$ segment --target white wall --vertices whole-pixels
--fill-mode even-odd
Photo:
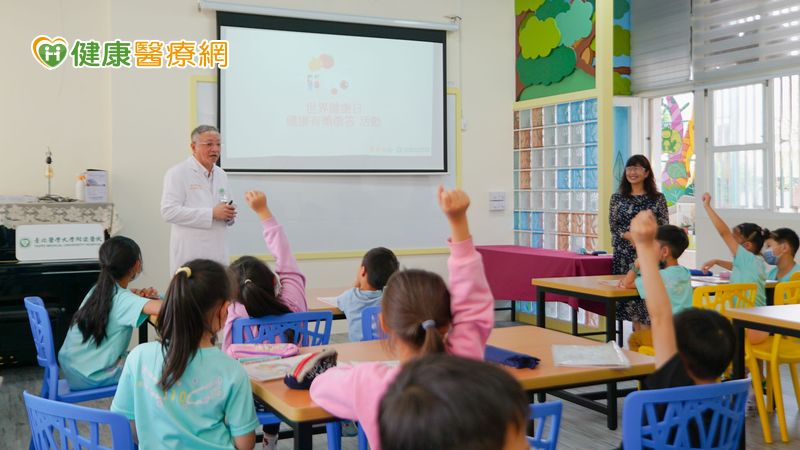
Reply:
[[[0,18],[0,39],[4,44],[5,63],[0,81],[0,132],[3,140],[0,151],[0,195],[45,195],[47,187],[44,162],[47,145],[52,149],[55,175],[52,186],[54,194],[73,196],[77,174],[88,168],[110,169],[111,163],[111,134],[110,119],[111,105],[109,93],[111,70],[78,70],[63,66],[71,64],[69,58],[57,69],[52,71],[44,70],[34,59],[31,52],[31,42],[37,35],[62,36],[70,42],[79,38],[103,41],[109,38],[108,3],[85,0],[62,2],[51,0],[13,1],[3,2]]]
[[[36,34],[63,34],[71,43],[74,38],[117,39],[199,40],[216,38],[215,13],[197,11],[197,0],[153,1],[71,2],[68,10],[55,0],[13,3],[10,16],[4,13],[2,36],[13,45],[14,58],[25,70],[12,72],[12,83],[1,83],[5,91],[16,85],[8,103],[4,92],[2,104],[15,104],[14,119],[6,107],[0,123],[13,126],[9,145],[3,145],[2,194],[39,193],[43,182],[39,153],[47,141],[55,150],[58,193],[71,194],[75,182],[72,175],[87,167],[110,168],[113,197],[124,227],[122,233],[140,242],[145,260],[145,273],[140,283],[164,289],[167,284],[169,228],[159,217],[159,204],[164,171],[189,155],[190,109],[190,82],[193,75],[211,75],[211,71],[167,69],[155,70],[136,69],[81,71],[63,66],[51,73],[39,68],[30,55],[30,41]],[[474,198],[470,214],[472,232],[477,243],[496,244],[511,243],[512,115],[514,76],[514,28],[513,1],[447,0],[432,2],[422,0],[394,1],[384,0],[287,0],[248,2],[275,7],[444,22],[449,14],[463,17],[462,31],[448,37],[448,82],[462,90],[463,117],[469,125],[463,133],[463,186]],[[359,259],[300,261],[310,286],[349,285]],[[401,257],[401,264],[446,273],[445,255]],[[506,190],[509,203],[505,213],[488,212],[488,191]],[[46,130],[36,124],[37,114],[46,113]],[[52,9],[43,21],[37,14]],[[10,168],[4,162],[15,160]]]

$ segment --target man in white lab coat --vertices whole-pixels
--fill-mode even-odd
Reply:
[[[170,270],[172,275],[183,264],[193,259],[200,258],[215,260],[226,266],[228,265],[228,254],[225,236],[227,227],[232,224],[236,214],[235,206],[220,201],[221,193],[229,196],[227,174],[216,164],[220,156],[221,142],[220,134],[215,126],[201,125],[191,132],[191,142],[192,156],[169,169],[165,176],[161,204],[161,214],[164,220],[171,224],[170,247]]]

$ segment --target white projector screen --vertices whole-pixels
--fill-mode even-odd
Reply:
[[[445,120],[445,32],[261,16],[219,12],[218,16],[219,38],[229,42],[229,67],[220,71],[219,123],[222,136],[221,167],[230,172],[447,172]]]

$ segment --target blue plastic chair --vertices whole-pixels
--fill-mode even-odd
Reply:
[[[342,430],[340,420],[335,422],[330,422],[326,423],[328,446],[328,450],[342,450],[341,440],[342,436]],[[358,450],[368,450],[369,448],[367,438],[363,429],[360,423],[356,422],[358,433],[357,438]]]
[[[528,441],[531,448],[547,450],[556,450],[562,413],[562,402],[547,402],[545,403],[533,404],[529,405],[530,411],[530,420],[538,420],[535,424],[535,437],[528,437]],[[549,421],[549,432],[545,437],[545,430],[548,426]]]
[[[331,327],[333,316],[329,310],[321,312],[302,312],[253,318],[241,318],[233,321],[232,343],[274,343],[278,339],[285,341],[287,331],[291,330],[294,334],[293,343],[303,346],[327,345],[330,341]],[[261,425],[275,425],[281,423],[280,419],[263,404],[256,402],[256,415]]]
[[[48,450],[56,448],[66,449],[71,448],[85,450],[131,450],[135,449],[129,420],[125,417],[114,412],[65,403],[34,396],[25,391],[23,395],[28,415],[34,450]],[[100,444],[100,431],[101,427],[110,429],[112,442],[112,446],[108,447]],[[80,432],[79,424],[83,427],[88,424],[88,431]]]
[[[738,448],[745,421],[745,407],[750,380],[744,379],[714,384],[643,391],[634,392],[626,397],[623,410],[623,447],[628,448],[664,448],[733,449]],[[690,425],[696,431],[698,442],[692,442]]]
[[[267,316],[259,318],[244,318],[236,319],[233,323],[232,343],[274,343],[278,339],[285,340],[286,332],[290,330],[294,333],[293,343],[304,346],[328,345],[330,338],[333,315],[330,311],[302,312],[279,315]]]
[[[113,397],[118,386],[114,385],[104,387],[77,391],[71,391],[65,379],[59,379],[59,369],[55,349],[51,324],[49,316],[41,297],[26,297],[24,300],[37,353],[37,360],[39,365],[44,368],[44,378],[40,396],[48,399],[70,403],[78,403],[101,398]]]
[[[379,315],[381,311],[381,306],[372,306],[365,308],[362,312],[362,317],[361,321],[362,331],[362,341],[377,340],[384,339],[386,336],[380,326]]]

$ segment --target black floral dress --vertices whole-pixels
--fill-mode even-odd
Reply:
[[[626,274],[636,258],[635,248],[629,241],[623,238],[623,234],[629,230],[632,219],[640,212],[648,209],[653,212],[659,225],[669,224],[669,214],[665,196],[660,193],[655,197],[650,197],[646,195],[637,195],[625,196],[618,192],[612,195],[609,208],[609,220],[611,232],[613,252],[612,269],[613,274]],[[621,305],[618,311],[617,318],[624,320],[637,321],[649,325],[649,318],[643,301],[631,301]]]

